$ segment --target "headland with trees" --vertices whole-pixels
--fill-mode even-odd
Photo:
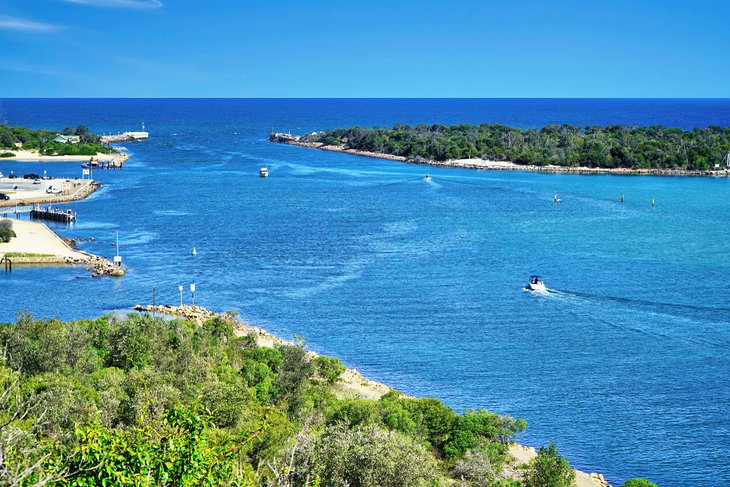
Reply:
[[[466,124],[447,126],[438,124],[413,126],[399,123],[390,128],[364,128],[359,126],[315,132],[300,136],[285,134],[272,134],[270,140],[278,142],[330,150],[344,151],[413,162],[444,164],[449,161],[476,160],[496,161],[522,167],[570,169],[583,168],[609,171],[642,172],[663,171],[686,172],[725,169],[730,148],[730,128],[714,126],[689,130],[659,126],[642,127],[617,125],[605,126],[548,125],[542,128],[523,129],[497,124],[470,125]]]
[[[17,485],[137,485],[339,486],[348,485],[435,486],[440,485],[513,487],[574,486],[575,473],[552,445],[544,448],[525,466],[515,468],[507,454],[509,442],[526,427],[525,421],[482,410],[467,410],[461,415],[436,399],[412,398],[392,390],[375,401],[343,396],[335,387],[345,369],[338,359],[313,356],[299,342],[260,346],[254,333],[244,334],[224,315],[217,315],[201,324],[181,319],[168,320],[146,314],[68,322],[40,319],[21,313],[15,323],[0,325],[0,345],[4,351],[0,363],[0,453],[4,462],[1,476]]]
[[[53,130],[36,130],[23,127],[0,125],[0,157],[5,158],[15,157],[18,151],[37,153],[40,156],[96,156],[100,154],[116,154],[117,152],[113,147],[103,144],[99,135],[91,133],[86,125],[79,125],[75,128],[69,126],[60,132]]]

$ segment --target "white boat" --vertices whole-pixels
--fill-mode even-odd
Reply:
[[[264,167],[261,167],[259,173],[260,177],[265,178],[269,176],[268,168]]]
[[[526,288],[529,290],[539,292],[547,292],[547,289],[543,281],[540,276],[536,275],[532,275]]]
[[[427,174],[424,179],[427,183],[428,182],[432,181],[432,177],[431,176]]]

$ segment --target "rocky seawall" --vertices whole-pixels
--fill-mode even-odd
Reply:
[[[71,187],[72,188],[60,194],[46,194],[42,196],[5,200],[0,200],[0,207],[13,207],[17,205],[50,204],[81,200],[87,197],[101,187],[101,184],[95,181],[79,184]]]
[[[10,266],[17,265],[84,265],[91,272],[93,277],[101,277],[105,275],[117,277],[123,276],[126,272],[126,268],[115,264],[107,259],[99,256],[79,252],[79,256],[32,255],[13,255],[3,256],[3,260],[9,261]]]

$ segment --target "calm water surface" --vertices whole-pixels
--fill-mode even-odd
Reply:
[[[96,238],[82,246],[87,251],[111,256],[116,231],[129,274],[121,279],[92,279],[83,268],[21,268],[0,275],[0,321],[11,321],[23,307],[42,317],[87,318],[149,302],[153,285],[159,302],[178,302],[177,284],[197,284],[196,302],[216,310],[235,309],[250,322],[282,336],[303,335],[313,350],[339,357],[368,376],[414,395],[438,397],[458,410],[474,406],[528,419],[529,429],[520,439],[535,446],[553,440],[576,468],[603,472],[613,485],[633,476],[645,476],[664,486],[719,485],[730,480],[730,355],[730,229],[727,205],[730,183],[727,179],[557,175],[430,168],[271,144],[265,140],[271,128],[299,132],[359,124],[497,122],[529,128],[547,123],[668,125],[688,128],[730,124],[730,100],[5,100],[3,107],[10,124],[59,129],[82,122],[97,132],[137,129],[143,120],[153,138],[130,147],[133,157],[122,171],[97,171],[104,188],[85,201],[71,204],[80,216],[75,226],[50,225],[63,236]],[[81,174],[78,163],[22,163],[0,161],[0,172],[41,172],[74,177]],[[521,290],[531,272],[543,274],[551,294],[539,297]],[[256,175],[262,162],[269,166],[271,177],[264,181]],[[552,192],[557,191],[564,202],[553,206]]]

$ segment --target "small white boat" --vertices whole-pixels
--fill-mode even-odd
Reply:
[[[432,177],[431,176],[427,174],[424,179],[427,183],[428,182],[432,181]]]
[[[557,193],[554,193],[554,203],[556,204],[561,202],[562,200],[558,197]]]
[[[532,275],[526,288],[527,289],[532,291],[541,292],[547,292],[547,289],[543,281],[540,276],[536,275]]]
[[[261,169],[260,167],[259,173],[260,177],[264,178],[268,177],[269,173],[269,172],[267,167],[262,167]]]

